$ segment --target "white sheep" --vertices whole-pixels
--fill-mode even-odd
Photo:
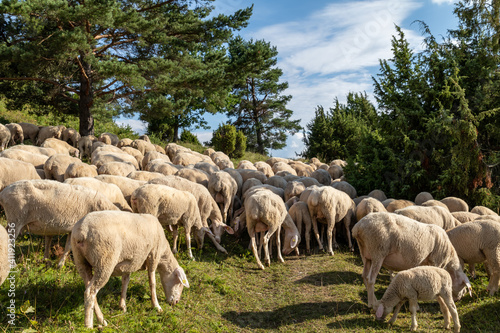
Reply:
[[[67,154],[75,157],[79,157],[79,150],[66,142],[56,138],[47,138],[40,146],[40,147],[47,148],[51,148],[55,150],[58,154]]]
[[[180,168],[172,163],[162,159],[154,159],[149,162],[144,169],[144,170],[152,172],[160,173],[166,176],[172,175],[176,174],[179,170]]]
[[[32,164],[20,161],[7,158],[0,157],[0,191],[4,189],[7,186],[19,180],[32,179],[40,179],[40,178],[35,168]]]
[[[193,258],[191,247],[191,228],[195,231],[209,232],[202,223],[196,199],[192,194],[186,191],[182,191],[168,186],[155,184],[145,184],[133,192],[131,198],[131,207],[134,212],[151,214],[157,217],[161,224],[173,232],[173,252],[177,253],[178,225],[184,228],[189,257]]]
[[[17,160],[32,164],[35,168],[42,169],[44,165],[48,158],[48,156],[19,149],[10,148],[1,152],[0,153],[0,157],[3,157],[15,160]]]
[[[131,204],[130,199],[132,193],[139,187],[147,183],[145,181],[132,179],[127,177],[112,175],[99,175],[95,177],[95,178],[101,181],[112,184],[117,185],[120,189],[124,197],[129,205]]]
[[[193,169],[186,167],[185,168],[181,168],[175,175],[189,180],[196,183],[200,184],[206,187],[208,187],[209,175],[205,172],[201,170],[197,169]]]
[[[353,237],[357,240],[364,266],[362,275],[364,283],[367,289],[368,299],[368,307],[372,308],[377,300],[374,291],[375,280],[382,266],[393,271],[399,271],[423,265],[429,265],[444,268],[451,276],[453,283],[453,294],[455,299],[460,299],[465,291],[465,287],[471,288],[470,283],[462,268],[456,251],[444,230],[436,225],[420,223],[405,216],[386,212],[376,212],[366,216],[356,223],[352,230]]]
[[[10,131],[11,132],[11,136],[10,145],[15,145],[16,140],[17,142],[18,140],[20,144],[23,144],[24,140],[24,136],[22,127],[19,124],[15,123],[10,123],[5,125]]]
[[[491,295],[495,294],[499,289],[500,275],[500,224],[495,221],[475,221],[458,226],[455,228],[447,231],[448,236],[456,251],[463,265],[464,262],[468,264],[471,275],[475,277],[475,264],[485,262],[487,266],[490,280],[487,289]]]
[[[166,161],[167,162],[171,162],[169,157],[167,155],[159,153],[160,152],[154,151],[150,151],[145,154],[143,159],[142,162],[142,170],[147,170],[146,167],[150,161],[157,159],[162,159]]]
[[[498,215],[496,212],[487,207],[483,206],[476,206],[469,212],[474,213],[480,215]]]
[[[112,145],[115,146],[118,144],[119,140],[118,136],[112,133],[104,132],[106,133],[101,133],[98,138],[99,141],[104,143],[108,145]]]
[[[367,197],[369,198],[364,198],[356,207],[355,212],[356,220],[358,221],[362,219],[362,218],[370,213],[377,212],[382,212],[387,211],[385,207],[383,206],[382,202],[377,199],[373,197]]]
[[[51,179],[56,180],[62,182],[65,180],[64,176],[70,164],[75,163],[82,163],[78,158],[72,157],[66,154],[55,154],[48,158],[43,167],[45,174],[46,179]]]
[[[172,253],[169,245],[158,219],[151,215],[122,212],[103,211],[90,213],[76,223],[72,230],[71,243],[74,250],[74,257],[75,265],[85,284],[84,302],[85,310],[85,327],[93,328],[93,312],[95,311],[98,321],[106,327],[107,324],[97,302],[96,294],[107,282],[112,275],[122,275],[122,289],[120,301],[120,308],[126,312],[125,302],[127,289],[130,279],[130,273],[143,269],[147,269],[148,273],[152,304],[158,311],[162,311],[156,295],[156,282],[155,271],[159,271],[162,286],[168,303],[172,305],[176,304],[180,299],[183,287],[190,287],[184,271],[179,265]]]
[[[0,192],[0,204],[4,209],[6,216],[7,222],[15,224],[15,235],[16,239],[23,230],[27,230],[33,234],[45,236],[45,250],[44,257],[48,258],[50,251],[50,243],[52,236],[70,233],[72,228],[77,221],[91,211],[106,210],[119,210],[116,206],[104,196],[94,190],[81,186],[66,184],[51,180],[21,180],[10,185]],[[65,250],[58,263],[58,267],[62,266],[71,249],[69,237],[67,238]]]
[[[126,177],[127,176],[132,172],[136,171],[137,170],[135,166],[130,163],[126,162],[121,162],[117,161],[115,162],[108,162],[101,165],[97,168],[97,172],[99,175],[104,174],[122,176]]]
[[[211,195],[219,207],[222,215],[223,222],[227,224],[230,220],[233,214],[233,208],[234,198],[236,195],[238,190],[238,186],[236,182],[230,174],[226,172],[222,171],[218,171],[213,173],[209,176],[208,189]]]
[[[55,150],[51,148],[47,148],[30,145],[17,145],[10,148],[9,149],[9,150],[13,150],[17,149],[31,152],[32,153],[40,154],[49,157],[58,153]]]
[[[162,174],[157,172],[145,171],[133,171],[127,175],[127,178],[138,180],[148,181],[152,179],[159,178],[165,176]]]
[[[36,143],[37,146],[40,146],[46,139],[53,138],[60,139],[63,131],[66,127],[62,125],[58,125],[60,126],[51,126],[41,127],[38,132]]]
[[[21,127],[23,131],[24,138],[26,139],[30,139],[31,143],[34,144],[36,143],[36,139],[38,135],[38,133],[40,129],[37,125],[29,123],[23,122],[19,122],[21,123],[18,123]]]
[[[448,230],[454,228],[461,223],[452,215],[448,209],[438,206],[409,206],[404,208],[396,210],[394,213],[405,216],[417,221],[428,224],[432,224],[437,225],[445,230]]]
[[[283,177],[277,176],[270,176],[265,182],[265,184],[268,184],[277,187],[282,188],[284,191],[286,188],[288,183]],[[269,167],[269,166],[267,163],[263,162],[264,163]]]
[[[418,300],[425,301],[437,300],[444,318],[445,325],[445,329],[450,329],[450,313],[454,324],[454,332],[460,332],[460,324],[457,309],[452,297],[452,281],[448,272],[441,268],[430,266],[421,266],[399,272],[392,280],[382,298],[374,307],[376,311],[375,315],[377,320],[384,320],[386,316],[394,310],[394,314],[388,323],[394,323],[402,305],[408,300],[412,319],[411,331],[415,331],[418,326],[416,318],[416,313],[418,309]]]
[[[74,162],[70,164],[69,164],[64,174],[64,180],[71,178],[86,177],[96,177],[98,174],[97,169],[95,165],[90,165],[86,163],[78,162]]]
[[[269,240],[276,231],[278,236],[280,235],[281,227],[285,228],[285,238],[283,246],[283,254],[287,255],[297,246],[300,241],[300,235],[293,221],[287,212],[283,200],[277,195],[266,189],[255,191],[247,197],[244,201],[246,224],[251,241],[251,247],[258,265],[260,269],[265,269],[261,262],[257,251],[256,238],[256,233],[266,233],[261,239],[265,254],[264,261],[266,265],[270,266],[269,244]],[[280,248],[281,244],[280,237],[276,237],[277,249],[278,257],[279,261],[284,262]]]
[[[288,211],[290,216],[296,225],[299,233],[302,233],[302,225],[304,225],[304,233],[306,244],[306,253],[309,254],[311,253],[310,246],[311,231],[312,225],[312,220],[308,208],[307,203],[300,201],[293,203]]]
[[[4,281],[5,281],[9,274],[11,263],[10,265],[9,258],[9,244],[14,244],[10,240],[9,235],[6,229],[0,224],[0,287]],[[11,251],[15,248],[11,247]]]

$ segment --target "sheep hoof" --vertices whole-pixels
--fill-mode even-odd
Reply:
[[[163,311],[163,310],[159,305],[157,308],[158,313],[162,313]]]

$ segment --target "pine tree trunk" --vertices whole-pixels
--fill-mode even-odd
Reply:
[[[174,117],[175,121],[173,127],[173,142],[176,143],[178,142],[179,138],[179,127],[180,117],[179,115],[175,115]]]
[[[80,126],[79,131],[82,136],[90,135],[94,135],[94,120],[90,110],[92,106],[93,102],[93,94],[91,74],[91,65],[84,60],[84,56],[81,54],[80,59],[81,66],[82,64],[80,75],[80,89],[79,110],[79,114]]]

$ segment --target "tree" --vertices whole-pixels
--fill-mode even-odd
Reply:
[[[276,67],[278,50],[263,40],[253,41],[255,40],[246,41],[238,36],[230,41],[229,45],[230,69],[237,83],[233,87],[233,96],[235,103],[228,110],[228,115],[237,129],[241,129],[247,138],[247,149],[262,154],[266,154],[268,149],[280,149],[285,147],[287,134],[294,134],[301,129],[299,124],[300,120],[291,120],[294,111],[285,108],[292,96],[280,94],[288,88],[288,82],[278,82],[283,73],[281,69]]]
[[[220,15],[208,18],[212,8],[210,4],[213,0],[196,1],[196,7],[191,7],[191,0],[132,0],[92,0],[80,1],[58,0],[39,1],[31,0],[22,1],[6,0],[0,4],[1,19],[0,80],[36,82],[44,86],[43,91],[51,86],[51,95],[62,98],[77,106],[80,119],[80,133],[84,135],[93,134],[93,120],[92,111],[99,104],[133,101],[149,92],[172,96],[180,96],[170,92],[189,71],[190,62],[209,60],[203,54],[227,41],[233,30],[244,27],[251,14],[252,8],[241,10],[230,16]],[[197,107],[202,104],[186,103],[191,107]],[[199,80],[203,73],[196,68]],[[183,85],[184,91],[188,91],[189,87]]]

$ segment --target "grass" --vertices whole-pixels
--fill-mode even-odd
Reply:
[[[142,271],[133,273],[127,296],[127,313],[122,313],[118,306],[121,284],[119,277],[112,277],[104,288],[98,292],[98,300],[109,325],[102,332],[291,332],[315,332],[327,330],[337,332],[395,332],[408,331],[411,323],[411,318],[406,305],[394,326],[376,321],[372,312],[366,307],[366,291],[361,278],[362,264],[359,254],[350,252],[342,248],[332,257],[323,253],[285,257],[285,264],[273,260],[271,266],[262,271],[258,269],[252,254],[248,249],[248,238],[240,239],[227,235],[223,242],[230,255],[218,254],[210,243],[206,242],[202,251],[194,250],[196,261],[187,259],[184,242],[177,259],[188,275],[190,288],[184,290],[179,304],[172,308],[166,303],[157,275],[159,301],[165,312],[159,313],[152,307],[146,273]],[[16,250],[17,273],[16,278],[16,327],[7,324],[8,280],[0,288],[0,332],[84,332],[83,299],[84,285],[71,260],[60,271],[54,267],[55,255],[49,263],[43,261],[43,239],[37,236],[25,235],[18,238]],[[467,296],[457,303],[463,332],[487,332],[496,331],[500,324],[498,296],[489,297],[486,292],[487,278],[484,270],[480,265],[478,278],[473,281],[474,297]],[[421,302],[418,320],[420,331],[431,332],[442,332],[443,319],[437,302]],[[377,279],[376,292],[379,299],[391,280],[386,271],[382,271]],[[59,252],[67,236],[62,236],[53,248],[53,252]]]

